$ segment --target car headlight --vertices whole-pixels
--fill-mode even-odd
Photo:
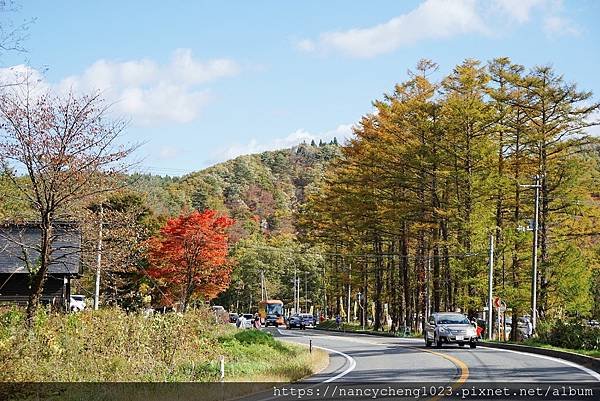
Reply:
[[[468,336],[476,336],[476,332],[474,328],[468,328],[467,331],[466,330]]]
[[[440,333],[446,333],[448,331],[447,328],[443,327],[445,326],[440,326],[438,330],[439,330]]]

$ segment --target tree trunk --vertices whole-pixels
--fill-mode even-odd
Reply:
[[[49,213],[44,213],[42,216],[42,220],[40,225],[41,233],[39,269],[32,275],[30,270],[31,284],[28,305],[26,311],[27,327],[32,327],[34,318],[41,298],[50,262],[53,230],[51,221],[51,217]],[[30,265],[28,261],[26,265]]]

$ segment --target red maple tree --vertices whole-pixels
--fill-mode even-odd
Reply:
[[[150,266],[147,272],[152,277],[158,280],[163,287],[163,292],[167,298],[179,300],[181,310],[185,312],[192,297],[200,295],[205,299],[212,299],[229,286],[232,267],[227,258],[228,250],[228,241],[227,228],[233,224],[234,220],[224,216],[219,216],[215,210],[206,210],[202,212],[195,211],[188,215],[184,215],[168,220],[158,236],[151,238],[149,245],[149,256]]]

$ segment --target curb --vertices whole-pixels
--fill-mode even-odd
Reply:
[[[600,359],[571,352],[554,350],[550,349],[522,345],[490,342],[480,342],[479,345],[484,347],[511,350],[524,352],[543,355],[561,359],[576,363],[580,365],[588,368],[596,372],[600,373]]]

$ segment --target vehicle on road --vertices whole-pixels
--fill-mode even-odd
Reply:
[[[267,327],[271,326],[278,327],[279,325],[280,317],[274,314],[271,314],[267,315],[264,322],[266,328]]]
[[[70,308],[71,312],[82,311],[84,310],[86,306],[85,301],[85,296],[83,295],[71,295],[70,298]]]
[[[300,313],[299,315],[303,322],[306,328],[307,327],[314,327],[315,325],[315,319],[313,315],[308,313]]]
[[[477,335],[475,327],[471,324],[468,318],[464,314],[453,312],[438,312],[432,314],[425,325],[424,338],[426,346],[429,347],[435,344],[437,348],[441,348],[443,344],[457,344],[461,347],[468,343],[471,348],[476,348],[477,344]]]
[[[287,320],[287,329],[298,328],[304,330],[306,327],[304,321],[299,314],[297,314],[290,316]]]
[[[254,316],[253,315],[248,313],[249,314],[244,314],[240,315],[236,323],[236,327],[243,329],[249,329],[253,327]]]
[[[236,323],[239,318],[239,315],[236,313],[231,312],[230,314],[229,312],[229,322],[232,323]]]
[[[266,319],[268,315],[272,315],[276,316],[276,325],[281,325],[285,324],[284,316],[283,303],[281,300],[264,300],[259,302],[258,313],[260,317],[261,323],[266,324]]]

